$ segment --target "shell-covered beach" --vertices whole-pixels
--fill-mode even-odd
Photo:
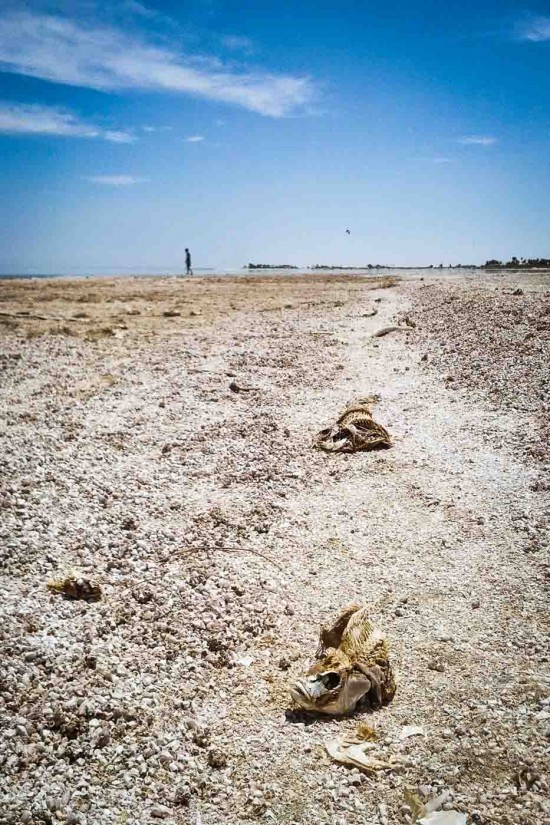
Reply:
[[[343,825],[412,823],[418,804],[440,797],[440,808],[466,813],[468,823],[550,824],[550,681],[548,619],[550,476],[548,429],[550,366],[550,275],[513,272],[444,279],[435,272],[410,277],[335,275],[1,281],[0,288],[2,388],[1,709],[2,824],[114,825],[256,823]],[[288,687],[313,661],[320,624],[352,601],[364,604],[389,640],[399,687],[391,704],[379,711],[339,719],[294,712]],[[315,434],[332,423],[349,401],[377,394],[372,416],[392,435],[391,450],[328,455],[312,447]],[[376,730],[376,756],[393,766],[369,775],[331,761],[323,744],[355,730],[361,721]],[[99,583],[102,595],[98,601],[68,600],[46,585],[73,570]],[[375,333],[388,326],[403,327],[380,338]]]

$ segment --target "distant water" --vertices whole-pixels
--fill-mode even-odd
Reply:
[[[293,276],[318,274],[335,275],[357,275],[380,277],[393,275],[408,280],[413,280],[425,278],[440,278],[462,280],[488,278],[496,280],[514,278],[527,278],[531,281],[538,280],[547,287],[550,276],[550,270],[485,270],[472,267],[453,268],[425,267],[416,268],[394,267],[382,269],[312,269],[308,268],[288,269],[261,269],[210,267],[196,267],[192,273],[194,278],[233,276]],[[106,267],[89,270],[76,270],[54,273],[0,273],[0,279],[70,279],[129,277],[181,277],[186,275],[182,269],[156,267],[115,269]]]
[[[105,267],[103,268],[77,269],[58,272],[40,273],[31,271],[15,273],[0,273],[0,279],[33,279],[64,278],[98,278],[154,276],[180,276],[185,274],[185,269],[155,267],[117,268]],[[203,276],[220,272],[224,273],[230,270],[217,270],[212,267],[202,267],[194,269],[194,276]]]
[[[440,275],[452,273],[458,275],[475,274],[476,270],[459,269],[399,268],[375,269],[313,269],[309,268],[287,269],[257,269],[251,270],[243,268],[196,267],[193,271],[193,277],[247,276],[252,275],[275,275],[286,276],[310,274],[341,274],[377,276],[398,275],[402,277],[420,277],[425,274]],[[78,269],[68,271],[45,273],[28,272],[12,273],[0,273],[0,279],[65,279],[74,278],[78,279],[93,278],[185,276],[184,269],[155,267],[139,268],[106,268]]]

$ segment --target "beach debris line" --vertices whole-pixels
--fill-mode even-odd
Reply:
[[[382,449],[391,447],[391,437],[385,428],[373,420],[370,406],[376,398],[370,397],[365,399],[360,399],[347,405],[334,426],[321,430],[314,439],[314,445],[327,452],[344,452],[348,453],[367,450]]]
[[[395,694],[396,684],[389,658],[388,644],[380,631],[374,628],[369,619],[367,608],[352,604],[343,609],[332,623],[321,628],[315,663],[311,666],[304,677],[298,679],[290,689],[290,694],[296,705],[303,710],[332,715],[341,715],[352,712],[360,705],[364,708],[377,709],[389,703]]]
[[[52,579],[47,582],[47,587],[52,591],[61,594],[67,598],[75,600],[97,601],[101,599],[102,593],[101,588],[99,584],[81,575],[74,571],[71,571],[64,576],[58,579]]]

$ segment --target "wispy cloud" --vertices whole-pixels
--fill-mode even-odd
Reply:
[[[0,101],[0,133],[7,134],[20,134],[62,136],[86,138],[98,138],[117,143],[130,143],[136,139],[128,132],[107,130],[85,122],[69,111],[55,107],[33,104],[23,104]]]
[[[432,158],[432,161],[436,164],[449,164],[454,162],[453,158],[441,156],[437,156]]]
[[[204,137],[200,135],[194,135],[186,138],[186,141],[190,143],[196,143],[204,141]]]
[[[129,35],[121,29],[88,25],[64,17],[27,12],[17,12],[0,19],[0,64],[4,70],[48,80],[53,82],[102,90],[136,89],[183,93],[239,106],[266,116],[282,117],[304,108],[314,97],[314,84],[306,77],[257,71],[241,72],[225,67],[218,61],[182,54],[174,48],[158,45],[150,40]]]
[[[132,175],[100,175],[98,176],[94,176],[86,177],[85,179],[93,183],[102,185],[113,186],[129,186],[147,181],[145,178],[130,176]]]
[[[141,17],[150,18],[155,18],[158,13],[156,10],[151,9],[144,4],[139,2],[136,0],[125,0],[123,5],[126,10],[131,13]]]
[[[517,25],[516,30],[518,39],[533,42],[541,42],[550,41],[550,17],[532,17],[525,21]]]
[[[143,125],[141,128],[143,132],[150,133],[155,133],[160,132],[171,131],[173,127],[171,126],[161,126],[147,125]]]
[[[132,135],[126,132],[120,131],[105,131],[99,134],[107,140],[118,143],[131,143],[135,142],[136,138]]]
[[[233,35],[224,35],[226,36],[221,36],[220,41],[225,48],[232,51],[239,52],[249,55],[255,53],[255,47],[253,41],[249,38],[245,36]]]
[[[472,135],[468,136],[464,136],[458,139],[458,142],[464,145],[474,145],[487,147],[493,145],[497,142],[497,138],[492,136],[482,135]]]

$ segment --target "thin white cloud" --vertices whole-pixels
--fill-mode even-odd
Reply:
[[[534,17],[517,26],[517,34],[519,39],[532,42],[541,42],[550,41],[550,17]]]
[[[87,180],[93,183],[102,185],[113,186],[128,186],[137,184],[146,181],[146,179],[129,175],[101,175],[97,176],[92,176],[85,178]]]
[[[171,126],[160,126],[148,125],[144,125],[140,128],[145,132],[150,133],[162,132],[167,131],[171,131],[173,127]]]
[[[437,156],[432,158],[432,161],[436,164],[448,164],[453,163],[453,158],[441,156]]]
[[[200,135],[194,135],[186,138],[187,143],[196,143],[204,141],[204,137]]]
[[[121,131],[113,131],[109,130],[104,132],[103,133],[103,137],[107,140],[117,143],[131,143],[135,142],[135,137],[128,133]]]
[[[145,5],[137,0],[125,0],[124,4],[124,8],[129,12],[138,16],[148,18],[155,18],[159,12],[149,8]]]
[[[246,36],[232,35],[225,35],[220,38],[221,43],[226,49],[247,54],[252,54],[255,50],[254,44],[252,40]]]
[[[314,98],[314,87],[310,78],[257,71],[239,72],[225,67],[220,62],[179,53],[176,49],[157,45],[153,41],[131,36],[121,29],[88,25],[64,17],[28,12],[17,12],[0,19],[0,64],[4,70],[48,80],[53,82],[102,90],[135,89],[182,93],[235,105],[270,117],[282,117],[307,106]]]
[[[492,136],[476,135],[471,135],[469,136],[464,136],[458,139],[458,142],[464,145],[470,145],[485,146],[485,147],[493,145],[497,142],[497,138]]]
[[[98,138],[117,143],[129,143],[134,142],[135,138],[127,132],[106,130],[81,120],[75,115],[64,109],[36,104],[25,104],[0,101],[0,133],[10,134],[44,135],[89,138]]]

